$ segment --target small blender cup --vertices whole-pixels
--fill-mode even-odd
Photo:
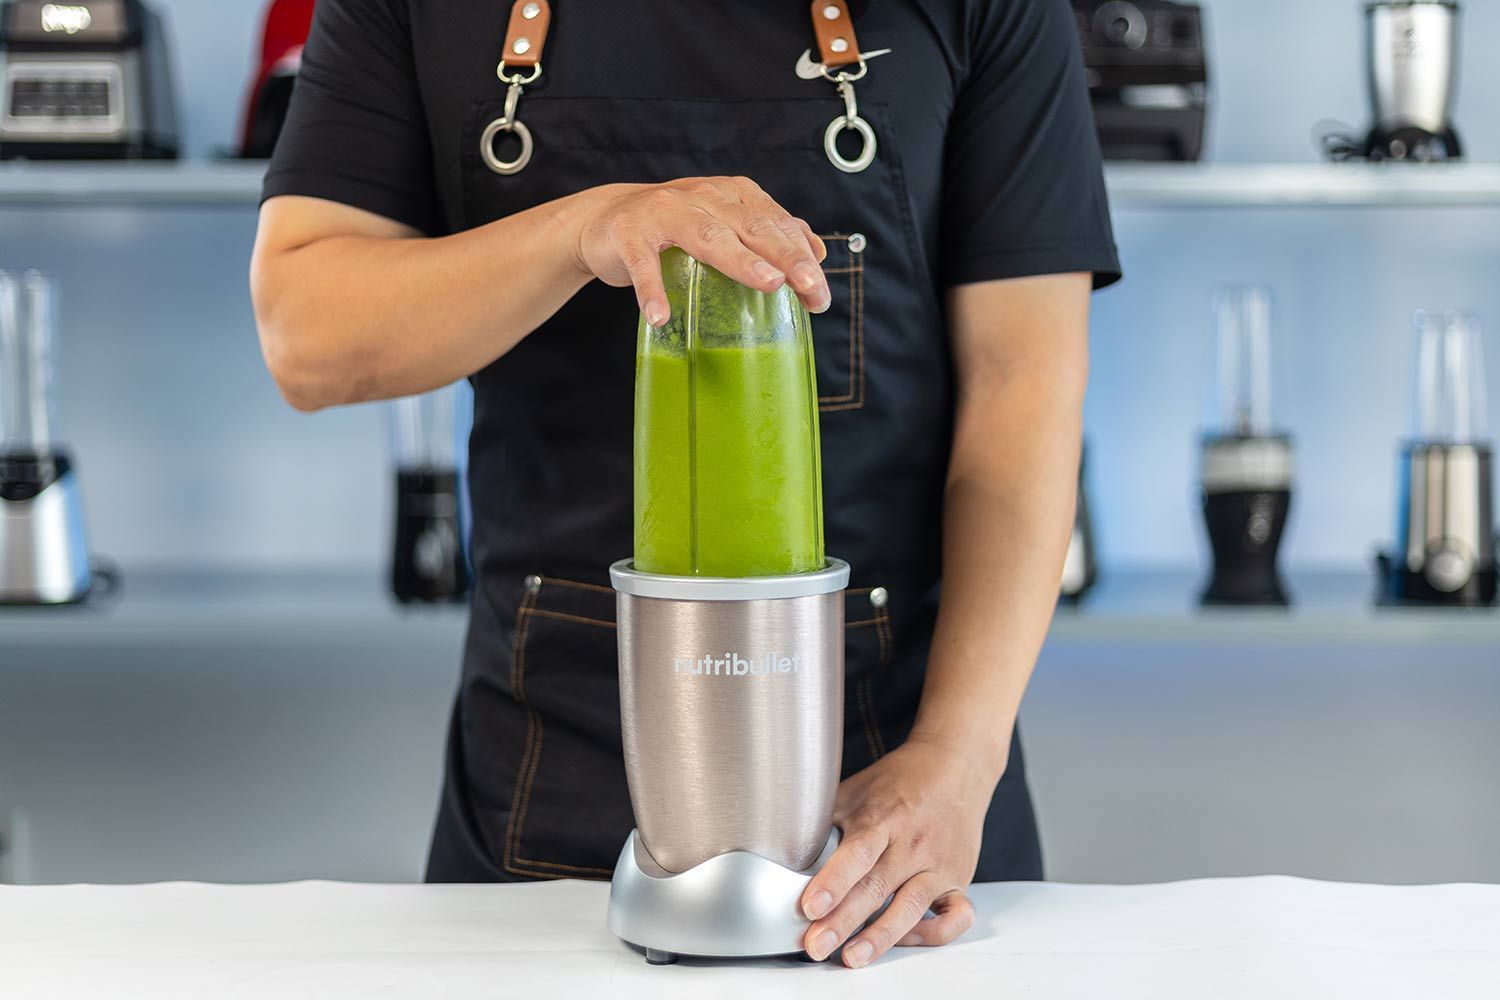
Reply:
[[[842,747],[844,594],[850,569],[824,552],[817,400],[809,317],[789,288],[768,295],[745,288],[676,249],[661,258],[673,316],[662,328],[640,325],[636,377],[635,472],[635,557],[610,568],[617,599],[622,727],[626,770],[637,827],[622,851],[611,890],[610,929],[658,962],[681,955],[746,956],[799,952],[807,924],[798,906],[802,889],[837,844],[832,818]]]

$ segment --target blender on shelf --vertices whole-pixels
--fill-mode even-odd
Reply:
[[[1473,317],[1453,312],[1440,314],[1421,311],[1414,317],[1418,335],[1416,406],[1414,436],[1402,449],[1400,465],[1401,490],[1394,551],[1379,556],[1382,602],[1479,606],[1494,604],[1497,588],[1491,444],[1486,431],[1487,401],[1479,327]]]
[[[394,546],[391,567],[391,585],[394,596],[402,603],[460,602],[467,596],[471,579],[465,552],[462,516],[462,478],[459,470],[458,413],[461,387],[456,383],[439,390],[393,401],[389,408],[396,475]]]
[[[9,0],[0,4],[0,159],[176,159],[181,142],[167,31],[162,17],[138,0],[93,0],[63,4],[34,0]]]
[[[52,288],[45,277],[34,271],[16,274],[0,271],[0,604],[45,605],[76,603],[88,596],[94,581],[87,549],[82,503],[71,457],[53,440],[52,351],[54,316]]]
[[[1222,289],[1215,298],[1218,330],[1218,426],[1204,436],[1201,447],[1200,481],[1205,522],[1213,558],[1212,578],[1200,598],[1204,604],[1249,605],[1284,605],[1289,602],[1276,562],[1289,511],[1293,479],[1294,457],[1290,436],[1274,431],[1270,409],[1270,294],[1264,287],[1243,286]]]
[[[661,257],[672,317],[660,329],[640,322],[636,373],[634,558],[610,567],[617,603],[623,747],[636,826],[622,851],[612,880],[608,927],[655,963],[673,962],[678,955],[747,956],[799,953],[808,924],[799,907],[801,893],[838,844],[831,816],[842,762],[845,563],[825,557],[817,400],[809,317],[788,287],[767,295],[743,287],[676,249]]]
[[[1366,70],[1372,125],[1362,137],[1334,134],[1324,137],[1325,151],[1335,160],[1358,159],[1408,161],[1432,161],[1462,157],[1462,146],[1451,120],[1461,51],[1460,5],[1452,0],[1381,0],[1365,5]]]

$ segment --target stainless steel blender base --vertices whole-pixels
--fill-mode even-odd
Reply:
[[[803,951],[803,938],[810,923],[801,915],[800,898],[809,881],[831,856],[840,841],[837,829],[831,831],[821,854],[810,867],[797,873],[750,852],[736,851],[717,856],[681,873],[668,872],[655,863],[633,830],[622,851],[612,880],[608,913],[608,928],[624,941],[646,951],[649,962],[663,965],[679,955],[715,957],[750,957],[792,954]]]
[[[59,605],[80,601],[89,593],[92,578],[82,518],[82,505],[75,476],[70,470],[29,500],[19,501],[0,500],[0,605]]]

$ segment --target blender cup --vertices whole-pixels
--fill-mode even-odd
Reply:
[[[612,885],[609,925],[620,938],[647,950],[648,960],[668,961],[677,955],[761,955],[798,952],[807,925],[797,906],[801,891],[838,842],[831,821],[842,750],[844,601],[850,568],[824,552],[817,400],[809,317],[789,287],[772,294],[756,293],[673,248],[661,256],[672,316],[660,329],[642,321],[638,333],[635,430],[635,556],[610,568],[617,599],[622,738],[636,828],[622,851]]]
[[[391,443],[396,469],[396,505],[391,580],[393,594],[403,603],[434,603],[462,601],[468,593],[470,576],[464,551],[461,512],[461,479],[458,467],[457,417],[459,394],[457,383],[430,393],[396,400],[390,406]]]
[[[1257,285],[1222,288],[1215,300],[1218,341],[1218,425],[1202,439],[1200,481],[1205,522],[1213,558],[1212,576],[1201,597],[1203,604],[1252,605],[1285,605],[1288,599],[1277,566],[1278,552],[1290,508],[1294,453],[1289,436],[1274,433],[1271,414],[1270,291]]]

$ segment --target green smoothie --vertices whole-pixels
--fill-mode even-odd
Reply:
[[[643,328],[637,360],[635,431],[635,565],[642,571],[661,574],[736,577],[795,574],[823,568],[824,554],[816,391],[805,323],[788,336],[757,330],[689,330],[678,335]],[[730,319],[737,311],[704,309],[711,299],[694,297],[695,319]],[[755,296],[760,294],[735,285],[717,295]]]

